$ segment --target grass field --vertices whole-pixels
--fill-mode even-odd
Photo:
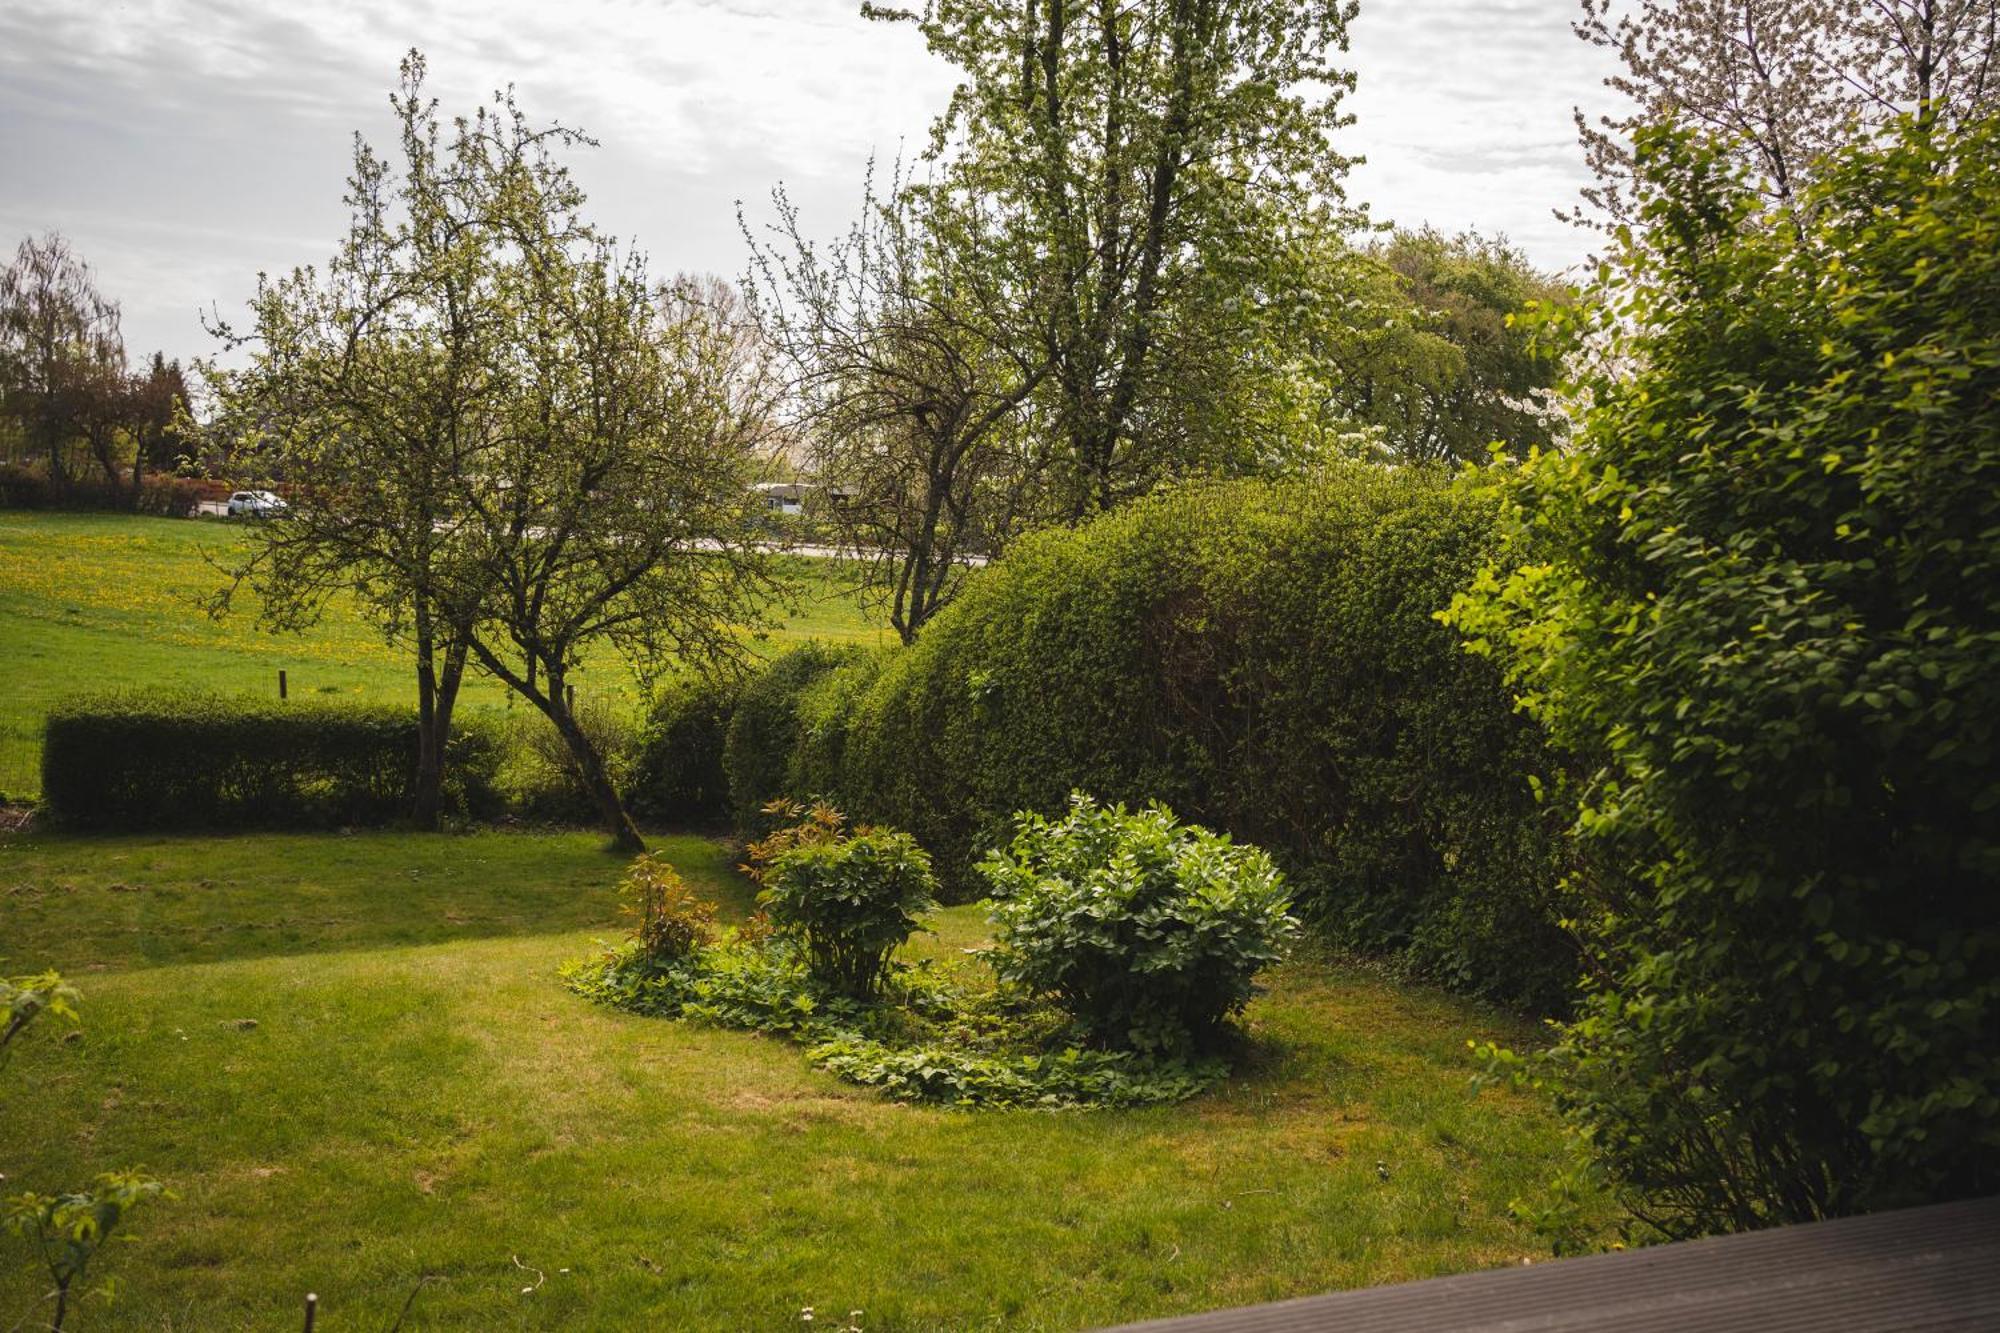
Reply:
[[[254,600],[215,623],[196,604],[223,581],[210,559],[226,561],[245,539],[242,529],[224,522],[0,511],[0,663],[5,663],[6,690],[0,694],[0,796],[31,799],[38,794],[41,721],[53,700],[81,689],[170,686],[274,696],[281,668],[292,692],[414,704],[414,685],[407,659],[343,603],[332,607],[320,625],[304,634],[269,634],[257,629]],[[767,641],[772,646],[806,637],[875,642],[883,636],[836,587],[824,562],[798,561],[803,580],[802,604]],[[637,692],[623,664],[607,654],[579,674],[579,693],[633,703]],[[474,711],[503,708],[507,693],[496,682],[476,677],[466,685],[462,706]]]
[[[74,1327],[212,1330],[292,1327],[304,1291],[319,1292],[325,1331],[386,1329],[421,1282],[406,1328],[797,1328],[808,1305],[828,1328],[857,1308],[864,1330],[1071,1328],[1508,1263],[1547,1252],[1506,1210],[1556,1165],[1557,1131],[1545,1107],[1517,1093],[1469,1091],[1465,1039],[1525,1035],[1516,1024],[1463,1004],[1327,963],[1289,964],[1251,1011],[1252,1060],[1225,1088],[1179,1107],[1116,1113],[973,1113],[900,1107],[813,1070],[787,1043],[608,1012],[563,991],[553,969],[615,931],[615,862],[590,835],[372,834],[211,839],[0,835],[0,970],[61,966],[84,989],[84,1028],[72,1041],[54,1024],[33,1031],[5,1071],[0,1157],[9,1188],[49,1189],[135,1164],[169,1180],[178,1197],[149,1206],[102,1263],[126,1288],[109,1311],[87,1302]],[[724,848],[697,838],[657,841],[734,918],[748,898]],[[34,1318],[38,1294],[18,1242],[0,1241],[0,1329]],[[982,935],[977,908],[940,912],[924,949],[954,953]]]

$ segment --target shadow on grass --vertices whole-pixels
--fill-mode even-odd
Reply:
[[[495,937],[620,929],[615,886],[627,862],[593,832],[355,833],[102,836],[30,831],[0,834],[0,970],[15,972],[51,967],[82,972]],[[753,893],[726,844],[710,836],[665,834],[648,840],[694,885],[715,897],[729,920],[747,913]]]

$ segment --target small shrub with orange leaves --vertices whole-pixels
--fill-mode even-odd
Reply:
[[[761,812],[779,825],[767,837],[747,843],[745,847],[746,863],[739,868],[758,885],[764,886],[768,867],[785,853],[801,847],[824,846],[838,842],[849,834],[845,813],[821,800],[809,804],[787,798],[777,798],[761,806]]]
[[[656,964],[683,961],[715,942],[716,904],[689,887],[674,866],[662,856],[647,853],[635,859],[619,884],[624,913],[634,921],[633,936],[648,959]]]

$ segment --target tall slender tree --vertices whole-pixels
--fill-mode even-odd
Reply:
[[[228,450],[298,484],[284,522],[265,525],[214,606],[220,612],[240,585],[256,589],[265,623],[284,629],[309,625],[339,593],[353,593],[389,639],[412,651],[421,724],[414,820],[421,827],[435,827],[453,712],[466,665],[470,612],[445,600],[445,567],[460,557],[450,530],[456,482],[477,442],[495,428],[495,412],[509,382],[500,276],[505,207],[557,194],[565,185],[548,149],[581,139],[566,129],[531,130],[510,105],[447,130],[423,88],[425,62],[412,52],[392,104],[400,123],[401,173],[357,135],[346,198],[351,214],[347,237],[323,271],[307,267],[260,282],[243,332],[219,324],[217,333],[250,356],[243,370],[209,369]]]
[[[402,129],[400,171],[356,137],[348,238],[327,267],[261,281],[245,332],[220,331],[248,352],[247,367],[212,371],[223,430],[294,485],[286,517],[265,525],[217,599],[218,610],[245,585],[261,594],[264,617],[281,627],[310,623],[336,594],[353,594],[390,639],[413,650],[421,727],[416,821],[434,825],[456,693],[474,663],[534,703],[562,737],[620,846],[641,845],[593,742],[577,723],[567,688],[586,649],[608,640],[648,671],[670,652],[721,658],[737,647],[736,625],[753,621],[766,570],[744,543],[749,505],[744,476],[767,415],[739,327],[687,284],[663,293],[649,283],[641,257],[621,253],[583,218],[584,197],[556,153],[590,141],[568,128],[531,126],[511,98],[446,124],[423,89],[424,60],[411,52],[392,101]]]
[[[67,480],[69,450],[81,439],[108,448],[105,404],[114,396],[124,372],[125,358],[118,305],[98,291],[95,273],[59,233],[23,239],[12,262],[0,274],[0,409],[17,421],[31,451],[45,458],[50,484],[60,487]]]
[[[906,644],[956,594],[972,559],[997,555],[1026,513],[1033,466],[1028,454],[1024,408],[1054,366],[1040,338],[1026,335],[1011,291],[969,246],[949,244],[923,227],[899,174],[886,198],[867,190],[859,222],[831,246],[816,246],[804,236],[797,212],[781,189],[773,194],[778,219],[768,240],[745,228],[753,260],[746,290],[790,386],[791,430],[802,442],[827,518],[840,534],[866,599],[879,605]]]
[[[1310,298],[1285,260],[1315,233],[1343,233],[1356,219],[1342,201],[1342,178],[1351,161],[1335,144],[1353,74],[1338,64],[1357,5],[1343,0],[938,0],[919,13],[863,7],[876,17],[916,22],[934,51],[958,67],[964,78],[932,135],[938,174],[915,193],[927,228],[946,243],[970,243],[1005,278],[1038,346],[1016,352],[1016,361],[1050,363],[1033,405],[1049,441],[1048,504],[1060,516],[1077,518],[1177,475],[1228,468],[1242,447],[1236,423],[1219,420],[1211,405],[1242,400],[1246,378],[1283,359],[1233,355],[1245,341],[1284,336],[1295,303]]]

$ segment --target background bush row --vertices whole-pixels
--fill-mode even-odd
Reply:
[[[45,473],[19,464],[0,463],[0,508],[29,509],[107,510],[179,518],[187,517],[204,494],[204,486],[196,481],[149,472],[143,477],[136,503],[128,482],[112,483],[98,477],[66,479],[60,486],[51,484]]]
[[[1555,925],[1560,840],[1534,789],[1558,779],[1539,729],[1516,711],[1493,663],[1466,654],[1436,615],[1494,551],[1493,509],[1431,474],[1355,468],[1290,483],[1240,483],[1182,490],[1016,546],[909,648],[885,652],[810,644],[782,656],[742,684],[689,678],[667,682],[636,731],[616,715],[590,716],[636,814],[651,821],[766,833],[760,809],[774,797],[827,797],[860,820],[909,829],[934,858],[945,898],[962,901],[984,893],[974,866],[1008,839],[1016,811],[1058,814],[1072,789],[1135,805],[1160,799],[1182,816],[1270,849],[1289,875],[1300,911],[1336,946],[1397,958],[1410,973],[1512,1004],[1559,1010],[1577,969],[1572,943]],[[49,720],[44,791],[58,819],[104,827],[356,824],[401,817],[416,749],[412,718],[398,711],[206,698],[125,698],[68,705]],[[493,719],[464,716],[451,769],[455,811],[472,817],[589,818],[539,717]]]

